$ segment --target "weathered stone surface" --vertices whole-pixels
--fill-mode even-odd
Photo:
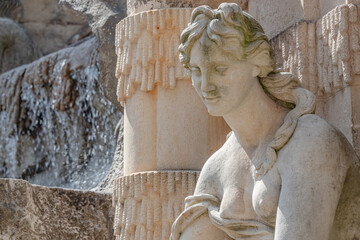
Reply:
[[[358,16],[360,11],[359,7],[353,4],[343,5],[337,7],[315,22],[301,22],[288,29],[271,40],[272,45],[275,51],[276,62],[285,70],[289,71],[297,75],[304,86],[320,97],[330,95],[342,89],[350,84],[356,84],[360,79],[360,46],[359,42],[358,31],[360,24],[360,19]]]
[[[211,115],[222,116],[232,129],[232,133],[221,148],[209,158],[202,169],[193,195],[186,198],[185,209],[173,224],[171,240],[184,240],[253,239],[262,240],[309,239],[339,240],[356,239],[360,234],[360,161],[350,143],[340,131],[315,114],[315,95],[302,87],[297,77],[290,73],[277,70],[269,41],[258,22],[235,5],[224,5],[211,12],[209,8],[201,7],[194,10],[197,15],[181,34],[180,60],[192,73],[193,85]],[[317,67],[322,70],[331,64],[341,65],[343,76],[346,74],[343,67],[349,59],[347,47],[348,41],[343,39],[342,31],[349,26],[343,17],[339,17],[339,30],[334,31],[340,35],[338,60]],[[295,35],[296,51],[306,48],[307,36],[303,34]],[[346,5],[342,6],[340,11],[354,21],[357,8],[352,15]],[[325,31],[325,40],[320,42],[320,48],[328,52],[323,44],[332,41]],[[315,51],[314,42],[310,42],[311,50]],[[308,59],[306,55],[299,57],[300,61]],[[324,22],[331,27],[330,20]],[[346,76],[342,80],[347,83]],[[312,34],[314,40],[314,28]]]
[[[358,5],[350,4],[338,6],[316,21],[308,22],[301,22],[293,26],[270,40],[274,49],[276,62],[285,70],[297,75],[303,86],[317,95],[317,105],[316,112],[322,117],[341,130],[353,145],[359,155],[359,140],[357,132],[354,128],[359,125],[358,111],[357,102],[358,97],[356,91],[347,88],[352,88],[358,85],[360,78],[360,49],[358,31],[360,24],[360,18],[358,17],[360,12]]]
[[[190,18],[192,9],[188,8],[179,9],[172,9],[170,8],[144,12],[127,17],[118,24],[116,30],[116,48],[117,58],[116,77],[119,79],[117,91],[118,101],[123,102],[138,90],[146,92],[154,90],[157,85],[164,88],[175,89],[178,81],[190,78],[188,71],[182,67],[182,64],[178,61],[177,50],[180,41],[179,37],[181,32],[186,26]]]
[[[116,59],[114,43],[115,43],[115,26],[120,20],[126,16],[126,4],[125,0],[118,1],[116,0],[94,0],[90,1],[74,0],[60,0],[58,4],[65,6],[74,10],[85,16],[97,38],[100,43],[99,49],[100,55],[100,80],[103,87],[105,96],[116,106],[122,111],[122,108],[117,100],[116,91],[117,82],[114,74],[116,66]]]
[[[304,10],[300,0],[295,0],[283,1],[281,0],[253,0],[249,2],[249,13],[256,19],[257,19],[264,29],[265,33],[271,38],[275,36],[289,27],[300,21],[304,19]]]
[[[139,12],[157,9],[168,8],[194,8],[203,5],[207,5],[213,8],[217,8],[224,0],[127,0],[127,11],[128,15],[132,15]],[[236,3],[241,6],[243,10],[247,10],[248,6],[248,0],[234,0],[225,2],[231,2]]]
[[[107,194],[87,191],[78,191],[32,185],[23,180],[7,179],[0,179],[0,240],[18,240],[22,239],[31,240],[56,239],[68,240],[81,239],[98,240],[100,239],[109,240],[113,239],[113,233],[112,228],[113,224],[114,210],[111,206],[111,195]]]
[[[1,121],[0,132],[0,177],[22,178],[37,184],[87,189],[95,187],[105,176],[111,165],[115,149],[116,139],[112,138],[115,127],[121,117],[121,113],[108,101],[103,98],[101,86],[99,82],[97,43],[94,37],[76,46],[70,47],[44,57],[30,64],[19,67],[0,76],[0,117]]]
[[[117,63],[116,75],[119,79],[118,86],[118,100],[125,104],[124,125],[124,174],[146,171],[171,169],[176,170],[186,169],[197,170],[201,169],[206,159],[224,142],[229,129],[225,122],[220,118],[209,116],[206,110],[201,104],[196,104],[201,101],[193,90],[188,72],[182,68],[177,56],[180,31],[186,26],[191,14],[191,9],[185,8],[171,8],[169,9],[157,9],[129,16],[121,21],[117,26],[116,39]],[[193,125],[199,126],[193,129]]]
[[[15,21],[19,19],[21,12],[21,8],[22,6],[20,0],[2,0],[0,3],[0,17],[11,18],[9,19],[14,19]]]
[[[128,175],[114,180],[113,207],[115,207],[114,234],[118,240],[139,239],[168,240],[170,236],[171,228],[172,223],[183,210],[185,197],[193,193],[199,175],[199,171],[152,171]]]
[[[32,40],[25,30],[18,24],[10,18],[4,18],[0,17],[0,74],[21,65],[26,64],[38,58],[40,54],[37,49]]]
[[[46,55],[67,47],[68,46],[82,39],[90,34],[91,30],[88,26],[72,24],[56,24],[37,22],[24,22],[23,24],[29,33],[36,44],[40,49],[42,55]],[[51,39],[51,41],[48,40]]]
[[[56,51],[78,41],[91,33],[91,30],[84,17],[81,16],[72,10],[60,8],[58,5],[58,0],[20,0],[22,7],[22,16],[19,21],[27,30],[34,41],[39,47],[42,54],[45,55]]]
[[[288,1],[274,0],[252,0],[249,4],[249,13],[253,15],[262,25],[267,35],[271,38],[297,23],[303,21],[316,21],[335,9],[345,4],[359,4],[360,0],[292,0]]]

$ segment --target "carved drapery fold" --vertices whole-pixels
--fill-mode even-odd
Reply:
[[[165,240],[169,239],[172,224],[176,218],[184,209],[184,198],[193,194],[197,180],[199,176],[200,171],[152,171],[132,174],[116,179],[114,183],[113,202],[115,209],[114,233],[117,240],[139,239],[144,240]]]
[[[177,79],[189,78],[187,71],[178,60],[178,47],[180,43],[180,35],[182,30],[186,27],[191,15],[192,8],[176,8],[174,9],[164,9],[142,12],[128,17],[119,22],[116,28],[116,41],[117,61],[116,76],[118,79],[118,87],[117,92],[118,100],[122,102],[129,98],[138,88],[142,91],[150,91],[154,89],[155,85],[160,85],[166,88],[175,88]]]

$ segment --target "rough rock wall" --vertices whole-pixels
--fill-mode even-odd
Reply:
[[[43,56],[68,46],[87,36],[91,33],[91,30],[84,18],[75,12],[69,9],[65,9],[58,6],[58,0],[19,0],[22,5],[22,15],[19,21],[20,25],[21,23],[38,46]]]
[[[0,177],[21,178],[26,179],[33,183],[51,186],[62,186],[88,189],[96,186],[106,174],[111,165],[115,148],[116,141],[113,137],[113,132],[117,123],[121,117],[121,113],[109,102],[103,98],[101,86],[99,80],[97,44],[96,40],[93,38],[76,46],[68,48],[42,58],[30,64],[22,66],[0,75],[0,122]]]
[[[21,5],[20,0],[4,0],[0,1],[0,17],[8,18],[18,20],[21,16]]]
[[[113,239],[113,234],[112,227],[114,214],[114,210],[111,206],[111,195],[87,191],[79,191],[45,187],[32,185],[25,181],[12,179],[0,179],[0,240],[40,240],[51,239],[72,240],[77,239],[100,240],[109,240]]]
[[[59,0],[59,4],[74,10],[86,17],[88,22],[100,43],[99,49],[100,57],[100,81],[103,87],[105,97],[111,101],[121,112],[123,109],[117,100],[116,93],[117,81],[114,75],[115,69],[116,59],[114,41],[115,43],[115,26],[120,20],[126,16],[126,0]]]
[[[2,0],[0,3],[0,74],[21,65],[26,64],[36,59],[41,55],[38,49],[24,28],[16,22],[21,16],[21,8],[22,6],[19,0]]]
[[[39,57],[39,53],[32,40],[23,28],[18,24],[14,21],[8,18],[0,18],[0,74],[21,65],[29,63]]]

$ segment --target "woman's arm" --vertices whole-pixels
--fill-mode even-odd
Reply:
[[[180,240],[231,240],[231,238],[224,232],[213,225],[210,220],[207,212],[195,220],[192,225],[185,229],[180,238]]]
[[[310,128],[294,135],[293,138],[280,157],[284,160],[279,164],[279,168],[282,180],[282,184],[277,213],[275,232],[275,240],[328,240],[333,223],[337,207],[342,190],[348,168],[348,143],[343,136],[338,133],[335,129],[331,128],[316,130]]]

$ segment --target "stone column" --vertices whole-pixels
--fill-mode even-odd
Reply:
[[[271,39],[272,46],[273,46],[277,63],[284,69],[297,75],[302,83],[303,86],[313,92],[317,97],[317,106],[316,113],[324,118],[342,131],[354,148],[360,155],[360,113],[359,109],[360,91],[359,85],[360,79],[360,41],[359,37],[360,21],[360,12],[359,5],[353,4],[343,4],[337,6],[322,16],[317,19],[309,21],[301,21]],[[323,4],[326,1],[319,1]],[[320,9],[322,13],[325,9]],[[324,6],[326,10],[328,6]]]
[[[117,239],[169,239],[171,224],[183,209],[183,201],[185,197],[193,193],[199,173],[204,163],[213,152],[220,148],[230,130],[223,119],[210,116],[192,86],[189,74],[178,61],[178,48],[180,41],[180,34],[190,20],[192,9],[198,5],[207,4],[215,8],[223,1],[212,1],[208,0],[196,1],[144,1],[128,1],[128,17],[119,22],[116,29],[116,39],[117,63],[116,76],[118,80],[117,96],[124,108],[124,176],[116,180],[114,186],[113,204],[116,209],[114,228]],[[234,1],[242,4],[246,9],[247,1]]]
[[[194,90],[192,89],[190,77],[187,71],[181,64],[178,59],[179,36],[190,18],[192,9],[188,8],[181,8],[173,9],[169,8],[137,13],[126,18],[117,25],[116,44],[118,58],[116,75],[119,80],[117,93],[119,101],[124,104],[124,175],[142,171],[172,169],[185,169],[200,170],[207,158],[224,142],[226,135],[229,131],[224,121],[220,118],[211,117]]]
[[[170,235],[172,224],[176,218],[183,210],[183,202],[185,197],[193,194],[197,179],[199,175],[199,171],[149,171],[147,172],[137,173],[125,176],[115,180],[114,185],[113,205],[116,207],[115,213],[114,232],[116,239],[127,240],[133,239],[146,240],[168,240]]]

